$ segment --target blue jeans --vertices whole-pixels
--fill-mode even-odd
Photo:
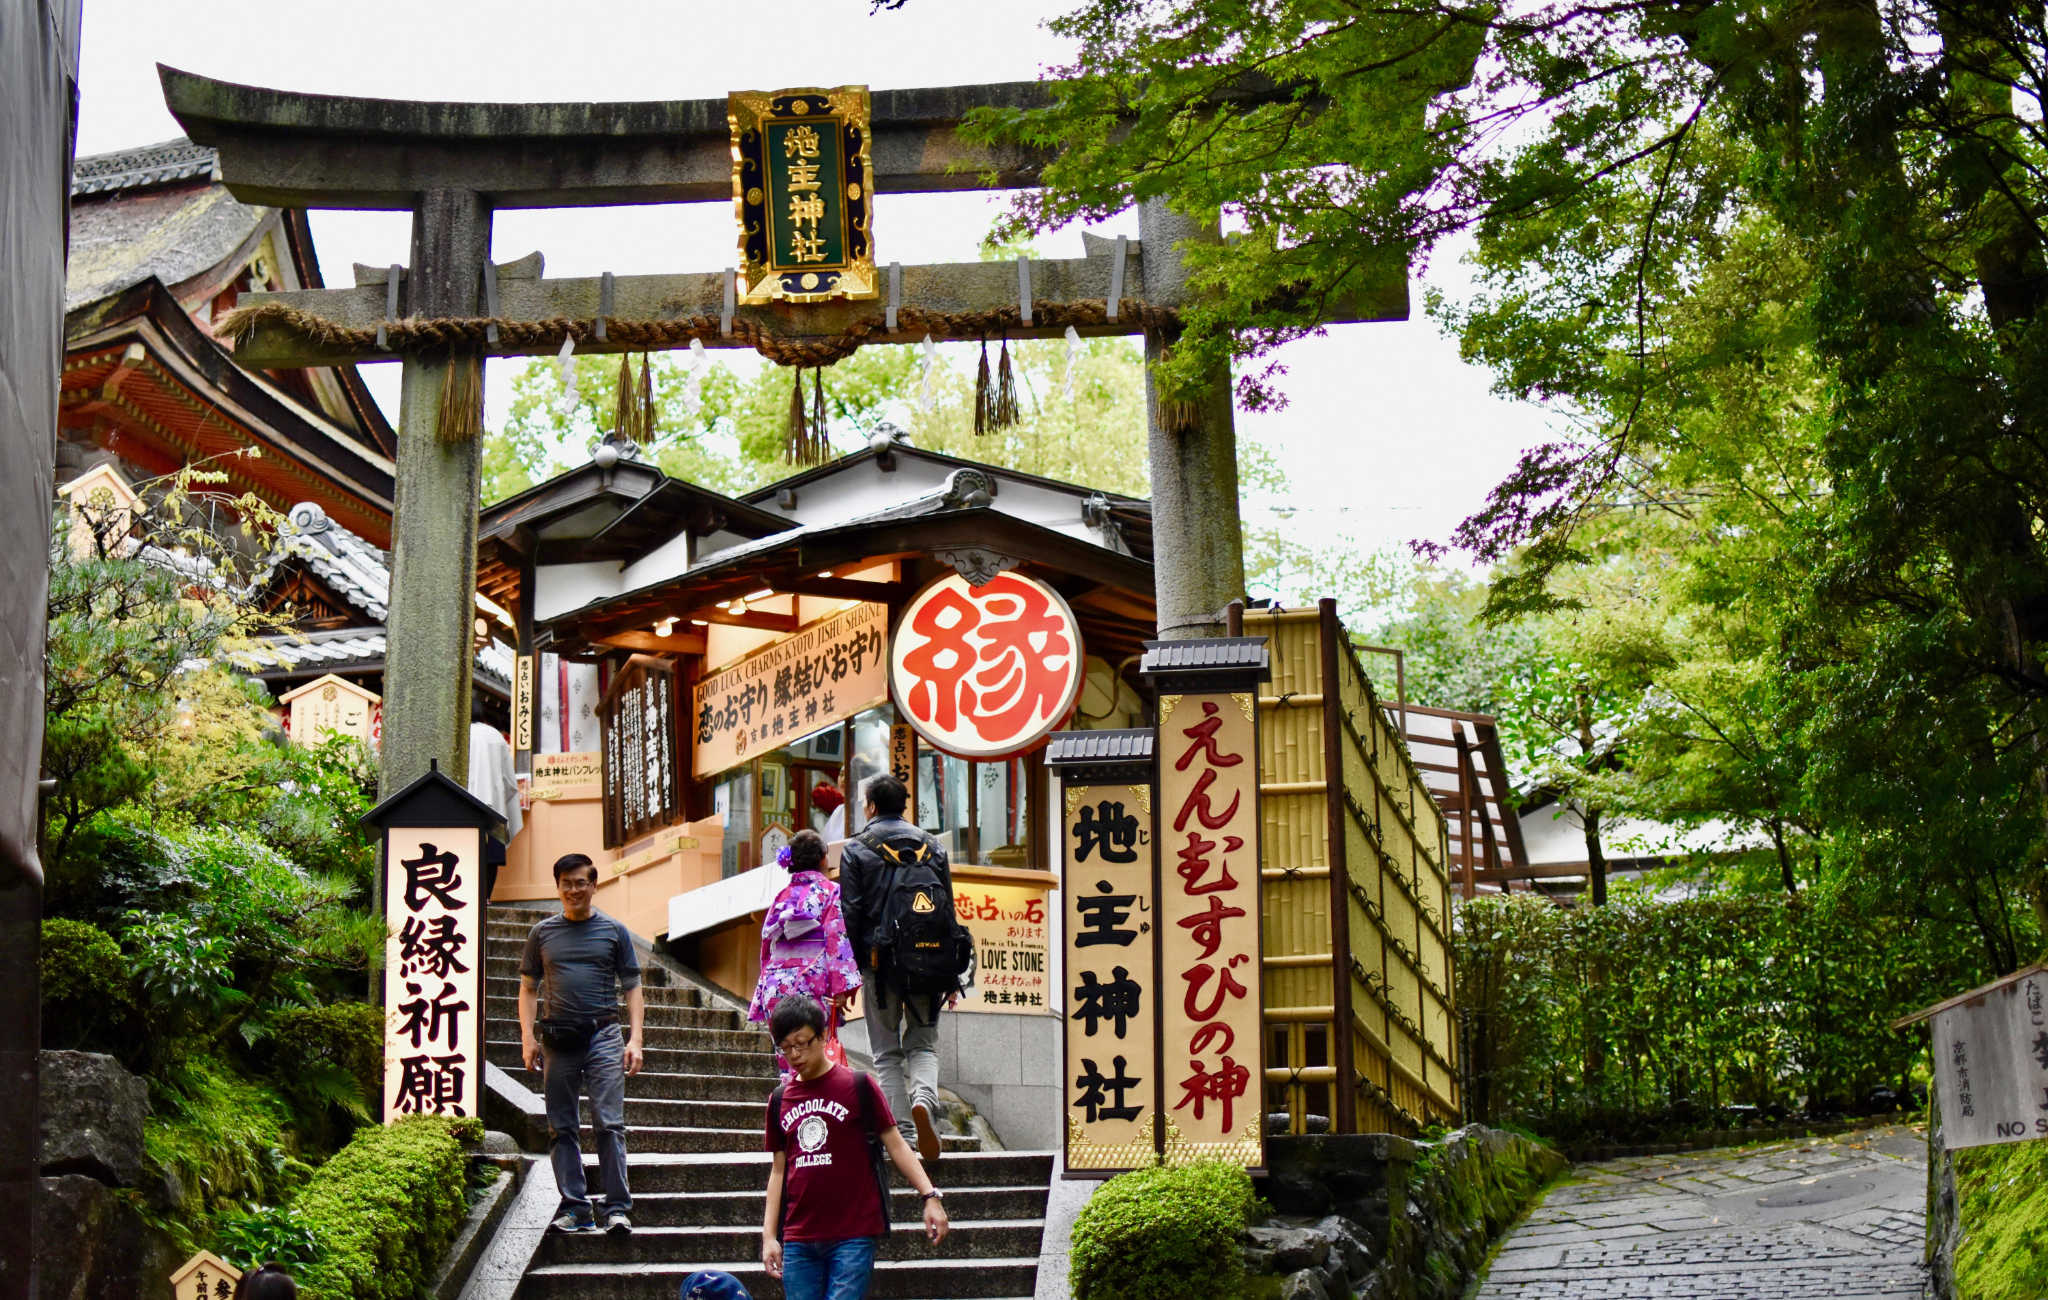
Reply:
[[[559,1212],[572,1212],[584,1220],[593,1217],[580,1138],[579,1099],[587,1088],[595,1114],[595,1132],[606,1213],[630,1211],[632,1202],[627,1179],[624,1111],[623,1028],[616,1023],[597,1032],[582,1053],[560,1053],[544,1047],[544,1093],[547,1118],[552,1132],[551,1161],[561,1199]]]
[[[876,1253],[876,1242],[872,1238],[858,1237],[835,1241],[811,1242],[790,1241],[784,1244],[783,1285],[785,1300],[863,1300],[867,1293]]]

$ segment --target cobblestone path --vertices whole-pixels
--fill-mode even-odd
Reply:
[[[1667,1156],[1626,1158],[1576,1167],[1574,1180],[1554,1189],[1503,1245],[1475,1296],[1487,1300],[1921,1300],[1925,1273],[1921,1265],[1927,1170],[1923,1132],[1909,1127],[1884,1127],[1824,1138]]]

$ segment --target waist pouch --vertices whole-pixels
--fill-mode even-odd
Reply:
[[[544,1046],[555,1053],[574,1054],[584,1052],[597,1033],[618,1023],[615,1016],[595,1019],[542,1018],[537,1021],[537,1034]]]

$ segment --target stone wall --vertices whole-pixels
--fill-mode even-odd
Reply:
[[[102,1296],[147,1297],[168,1294],[168,1276],[181,1261],[163,1236],[148,1227],[137,1208],[143,1175],[143,1124],[149,1112],[146,1085],[110,1056],[84,1052],[44,1051],[40,1056],[39,1190],[32,1224],[39,1300],[98,1300]]]
[[[1059,1078],[1061,1020],[1054,1015],[992,1012],[942,1013],[939,1022],[940,1086],[958,1095],[988,1122],[1005,1146],[1013,1150],[1059,1149],[1064,1101]],[[869,1055],[864,1021],[853,1021],[843,1028],[842,1038],[849,1051]]]
[[[1561,1155],[1529,1139],[1473,1124],[1432,1143],[1383,1134],[1270,1137],[1268,1174],[1258,1188],[1277,1213],[1245,1233],[1243,1251],[1253,1282],[1252,1296],[1276,1296],[1284,1300],[1455,1300],[1463,1294],[1492,1245],[1569,1163]]]

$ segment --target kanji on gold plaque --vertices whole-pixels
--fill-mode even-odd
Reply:
[[[1112,1172],[1155,1164],[1159,1077],[1156,1031],[1161,994],[1156,953],[1157,888],[1150,785],[1069,785],[1064,795],[1062,893],[1064,917],[1066,1168],[1071,1171]]]
[[[1253,694],[1162,695],[1159,705],[1160,851],[1162,865],[1159,916],[1162,984],[1164,1159],[1169,1164],[1222,1160],[1254,1166],[1263,1163],[1260,892],[1257,757]]]
[[[750,303],[778,300],[801,302],[875,297],[877,291],[870,231],[873,185],[869,146],[870,99],[865,86],[734,93],[727,97],[732,144],[734,201],[741,232],[742,300]]]

